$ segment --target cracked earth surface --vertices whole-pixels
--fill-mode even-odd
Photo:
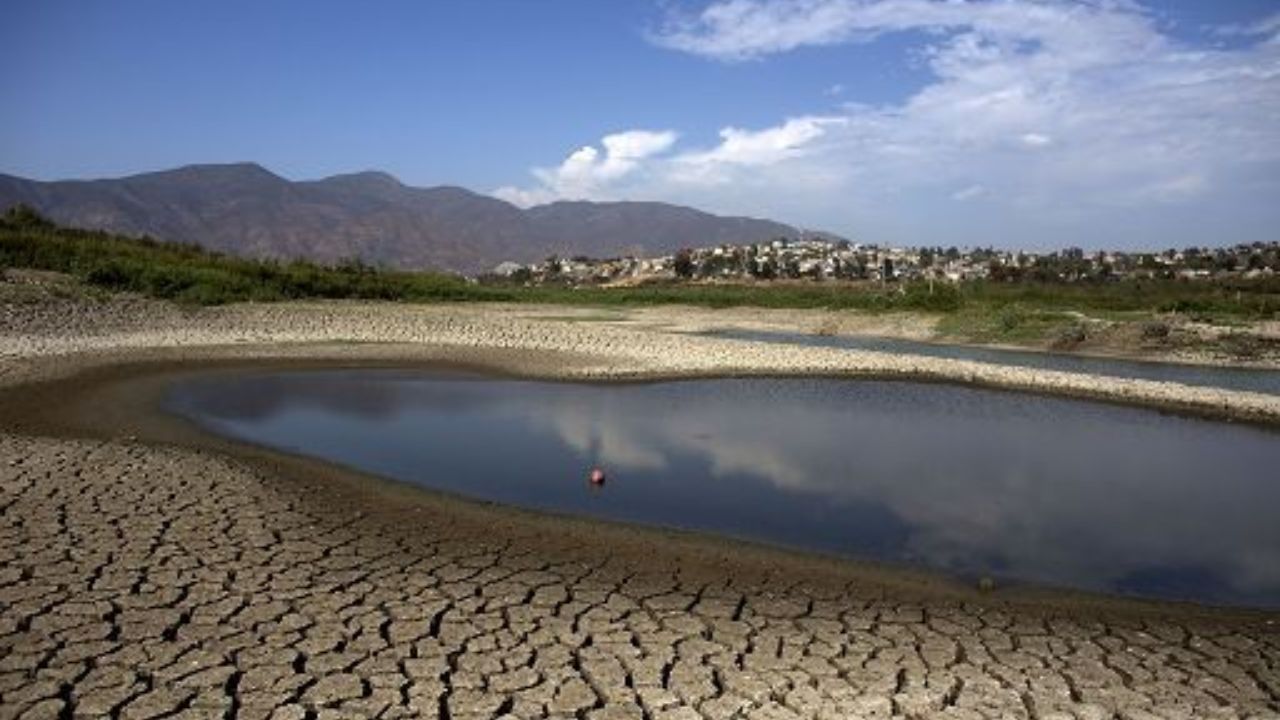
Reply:
[[[1061,610],[967,594],[893,590],[827,564],[786,566],[767,550],[754,564],[699,540],[672,541],[669,554],[651,561],[665,546],[619,542],[620,552],[600,551],[617,531],[546,517],[501,522],[502,511],[478,506],[454,513],[425,493],[385,501],[372,494],[337,497],[328,485],[280,482],[255,465],[212,452],[132,443],[0,435],[0,716],[7,718],[123,717],[350,718],[448,717],[677,718],[1280,718],[1280,631],[1274,614],[1198,612],[1158,605],[1139,611]]]
[[[571,352],[588,358],[573,370],[585,377],[653,373],[909,371],[1005,384],[1007,371],[854,353],[776,347],[518,320],[505,310],[349,305],[245,307],[191,314],[166,306],[75,310],[47,305],[5,305],[0,331],[0,387],[61,377],[22,409],[0,404],[0,718],[430,718],[552,717],[565,718],[1280,718],[1280,613],[1233,611],[1000,589],[986,594],[954,582],[729,542],[491,507],[384,483],[317,463],[137,430],[135,412],[114,401],[86,400],[68,378],[93,354],[169,346],[180,363],[225,356],[494,362],[522,347],[546,352],[544,376],[568,373]],[[95,431],[55,433],[23,419],[28,411],[85,403]],[[1273,399],[1208,394],[1199,405],[1229,401],[1271,413]],[[1192,390],[1134,384],[1150,398],[1182,397]],[[1037,375],[1035,385],[1088,381]],[[540,374],[528,357],[506,369]]]

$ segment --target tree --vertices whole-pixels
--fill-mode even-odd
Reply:
[[[25,203],[19,203],[9,208],[3,215],[3,223],[17,227],[39,227],[50,228],[55,225],[33,207]]]
[[[761,263],[759,275],[762,279],[771,280],[776,279],[778,272],[777,262],[771,257],[769,257]]]
[[[684,278],[691,278],[694,273],[694,265],[691,251],[687,249],[682,249],[674,256],[674,270],[677,277]]]

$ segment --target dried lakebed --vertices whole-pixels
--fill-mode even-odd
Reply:
[[[613,385],[532,382],[435,373],[366,370],[221,376],[187,381],[171,391],[169,407],[219,433],[476,499],[622,521],[701,531],[858,558],[938,569],[969,578],[988,577],[1171,599],[1280,608],[1280,526],[1274,521],[1280,489],[1267,469],[1280,467],[1280,435],[1273,430],[1186,418],[1133,408],[937,384],[819,379],[731,379]],[[585,482],[591,467],[605,468],[609,479],[602,488]]]
[[[541,378],[610,378],[745,374],[925,376],[1151,403],[1274,423],[1280,413],[1275,397],[1149,384],[1127,384],[823,348],[793,348],[520,319],[509,308],[320,303],[206,309],[10,306],[0,328],[0,717],[453,718],[1034,718],[1042,719],[1280,718],[1280,613],[1117,599],[1000,585],[991,593],[921,574],[562,515],[530,513],[427,493],[328,464],[216,439],[155,411],[168,373],[463,364]]]

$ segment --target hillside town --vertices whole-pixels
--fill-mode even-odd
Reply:
[[[1280,242],[1244,244],[1226,248],[1193,248],[1155,252],[1084,251],[1076,248],[1046,253],[975,248],[894,248],[832,240],[781,238],[747,245],[726,245],[684,250],[672,255],[651,258],[629,257],[606,259],[551,257],[528,266],[507,261],[496,267],[490,276],[521,284],[610,285],[638,284],[651,281],[700,280],[708,281],[829,280],[897,282],[924,280],[959,282],[971,280],[1069,282],[1144,279],[1207,279],[1226,276],[1253,278],[1273,276],[1280,272]]]

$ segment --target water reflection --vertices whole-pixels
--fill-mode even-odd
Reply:
[[[535,383],[374,371],[262,375],[203,379],[175,388],[172,406],[221,432],[330,459],[400,479],[500,502],[715,532],[861,557],[1093,589],[1259,605],[1280,605],[1280,529],[1271,516],[1280,503],[1280,486],[1268,478],[1280,464],[1280,438],[1270,431],[1169,416],[1142,410],[940,385],[826,380],[724,380],[617,386]],[[597,464],[609,471],[609,483],[597,492],[588,491],[587,472]]]

